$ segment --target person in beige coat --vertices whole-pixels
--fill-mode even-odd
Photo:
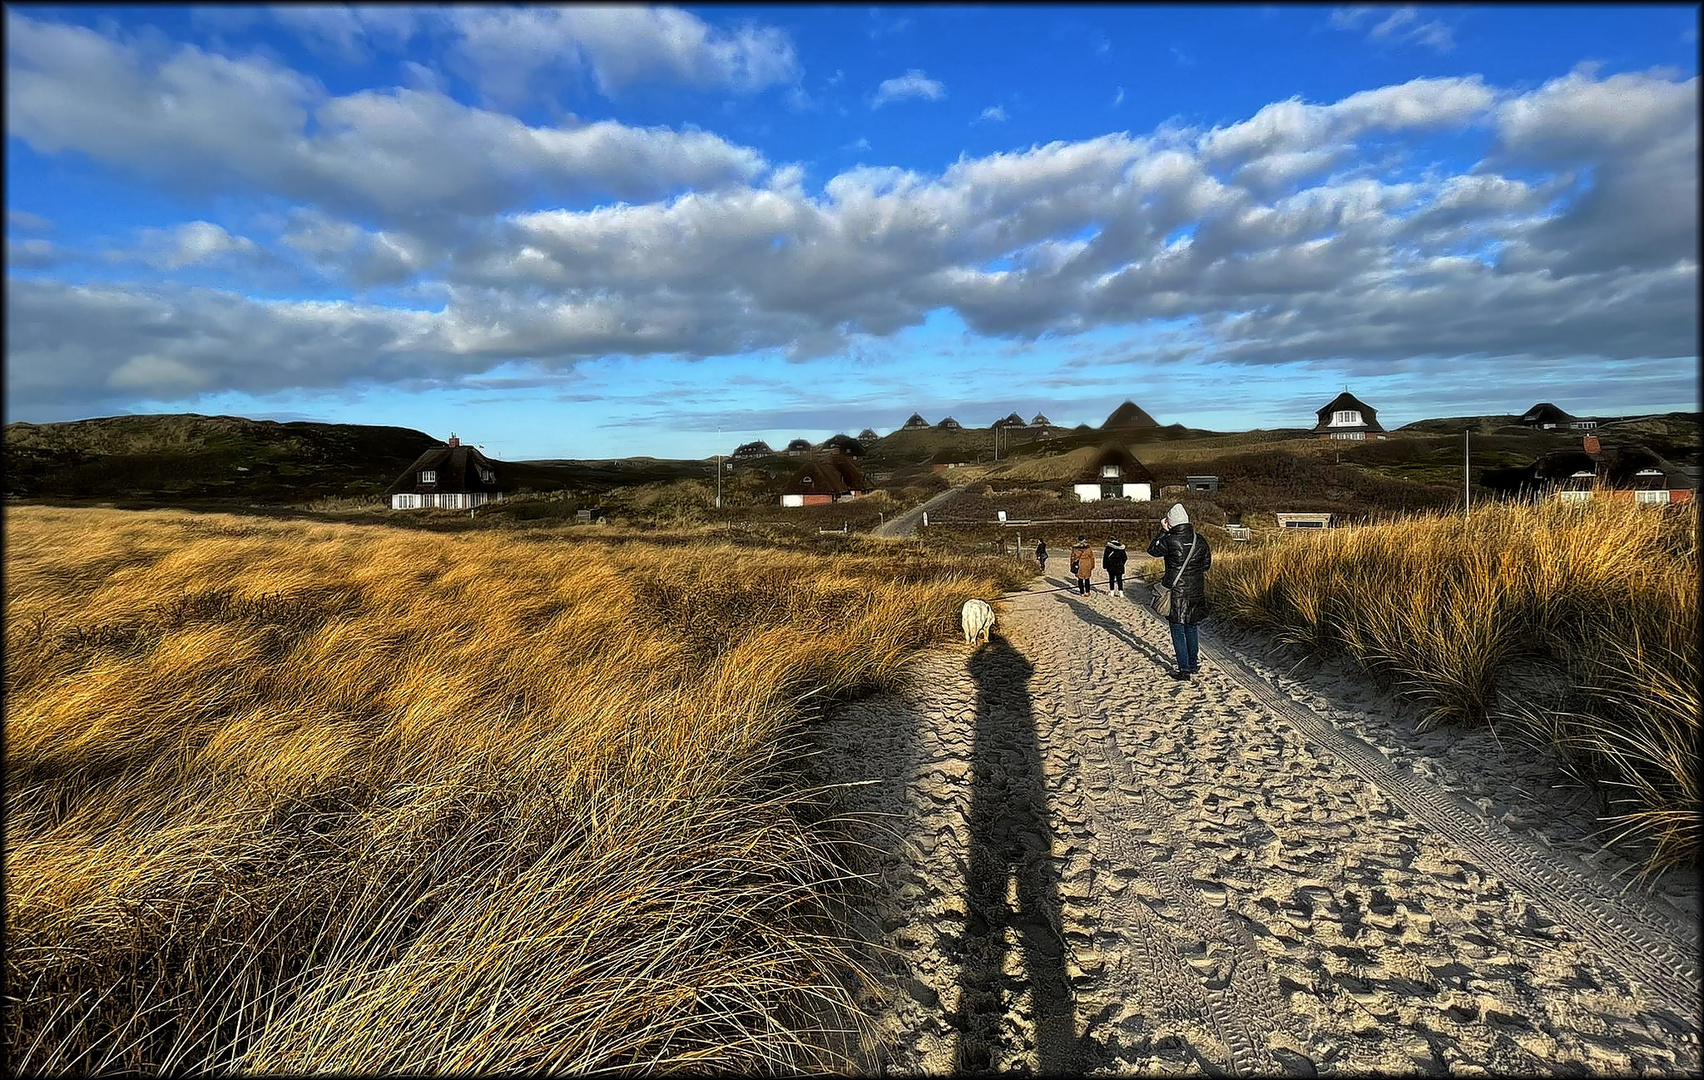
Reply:
[[[1071,548],[1072,567],[1076,577],[1079,595],[1086,595],[1092,592],[1091,577],[1094,567],[1094,554],[1086,538],[1080,537]]]

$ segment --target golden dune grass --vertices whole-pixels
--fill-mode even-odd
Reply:
[[[1578,777],[1600,782],[1609,793],[1615,832],[1648,843],[1652,869],[1697,859],[1700,839],[1697,811],[1699,554],[1697,506],[1655,508],[1596,498],[1588,503],[1537,502],[1492,504],[1462,515],[1427,515],[1380,525],[1286,538],[1287,542],[1218,558],[1208,584],[1218,613],[1320,652],[1343,652],[1426,705],[1425,723],[1483,723],[1495,715],[1512,715],[1562,753]],[[1530,701],[1516,675],[1549,671],[1566,695],[1550,706]]]
[[[846,881],[845,864],[792,768],[797,727],[812,701],[888,685],[914,650],[956,631],[958,604],[1016,584],[997,563],[955,574],[931,551],[879,542],[834,559],[700,542],[679,546],[481,532],[445,536],[380,527],[279,523],[225,515],[26,508],[7,510],[7,1046],[14,1068],[31,1071],[190,1070],[402,1072],[700,1068],[777,1071],[834,1066],[833,1047],[855,1021],[853,963],[825,912]]]

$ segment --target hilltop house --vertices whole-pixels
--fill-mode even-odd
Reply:
[[[1140,501],[1152,500],[1155,482],[1152,473],[1121,445],[1114,441],[1105,444],[1076,477],[1073,490],[1082,502],[1111,498],[1127,498]]]
[[[827,451],[835,451],[845,454],[849,457],[854,458],[862,457],[865,453],[865,448],[860,442],[844,434],[837,434],[824,441],[817,449]]]
[[[1132,401],[1126,400],[1108,416],[1101,426],[1101,430],[1136,430],[1155,429],[1160,426],[1152,417]]]
[[[499,482],[497,466],[476,447],[463,445],[453,433],[444,445],[424,451],[386,491],[392,509],[444,508],[468,509],[504,498],[504,486]]]
[[[1644,504],[1687,503],[1695,498],[1693,482],[1687,473],[1644,446],[1602,447],[1597,435],[1586,435],[1580,447],[1549,451],[1524,468],[1484,470],[1480,483],[1503,496],[1533,495],[1557,499],[1581,501],[1592,499],[1595,494],[1612,499],[1625,499]]]
[[[789,480],[780,497],[782,507],[797,507],[811,505],[823,505],[868,494],[870,489],[867,481],[854,463],[845,455],[835,452],[807,464]]]
[[[800,456],[811,453],[813,448],[809,441],[802,438],[795,438],[786,444],[784,452],[790,456]]]
[[[962,430],[962,425],[950,416],[945,418],[936,425],[937,430],[950,431],[957,431]]]
[[[1035,427],[1051,427],[1052,423],[1044,414],[1038,413],[1030,422],[1030,426]]]
[[[1597,427],[1597,421],[1577,418],[1567,413],[1552,403],[1544,402],[1535,405],[1519,418],[1517,422],[1522,426],[1544,430],[1550,430],[1562,427],[1574,430],[1589,430]]]
[[[759,440],[743,444],[734,450],[730,456],[734,460],[748,459],[770,455],[774,453],[772,449],[766,442]]]
[[[1014,411],[1006,416],[1005,418],[994,421],[991,428],[1024,428],[1029,426],[1018,413]]]
[[[1363,440],[1368,439],[1388,439],[1388,434],[1376,420],[1376,411],[1346,390],[1317,411],[1318,423],[1309,433],[1321,439]]]
[[[865,443],[872,442],[880,438],[873,429],[866,427],[857,436],[858,440]]]
[[[929,429],[932,425],[917,413],[913,413],[909,419],[901,427],[907,430]]]

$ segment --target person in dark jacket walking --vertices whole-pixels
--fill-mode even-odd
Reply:
[[[1148,554],[1165,561],[1160,583],[1172,588],[1172,605],[1168,620],[1177,660],[1177,669],[1171,676],[1176,679],[1185,679],[1199,671],[1198,625],[1208,614],[1204,575],[1210,569],[1211,551],[1207,541],[1197,534],[1182,504],[1173,504],[1162,522],[1162,530],[1149,547]]]
[[[1035,553],[1038,563],[1039,572],[1044,575],[1045,573],[1048,556],[1048,550],[1045,543],[1045,539],[1037,542]]]
[[[1103,552],[1102,561],[1109,578],[1109,595],[1123,597],[1124,572],[1128,555],[1125,547],[1117,538],[1109,540]]]

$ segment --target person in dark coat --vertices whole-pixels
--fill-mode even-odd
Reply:
[[[1115,596],[1123,596],[1124,573],[1127,559],[1127,552],[1125,546],[1115,538],[1109,541],[1103,552],[1102,561],[1109,578],[1109,594]]]
[[[1044,540],[1040,540],[1037,544],[1035,551],[1035,555],[1038,561],[1038,566],[1040,574],[1045,574],[1046,564],[1048,557],[1048,551]]]
[[[1177,679],[1186,679],[1199,671],[1198,624],[1209,614],[1205,586],[1205,575],[1211,565],[1211,550],[1206,540],[1197,534],[1182,504],[1173,504],[1162,522],[1162,530],[1149,547],[1148,555],[1165,560],[1160,582],[1173,589],[1172,609],[1168,617],[1178,668],[1171,676]]]

